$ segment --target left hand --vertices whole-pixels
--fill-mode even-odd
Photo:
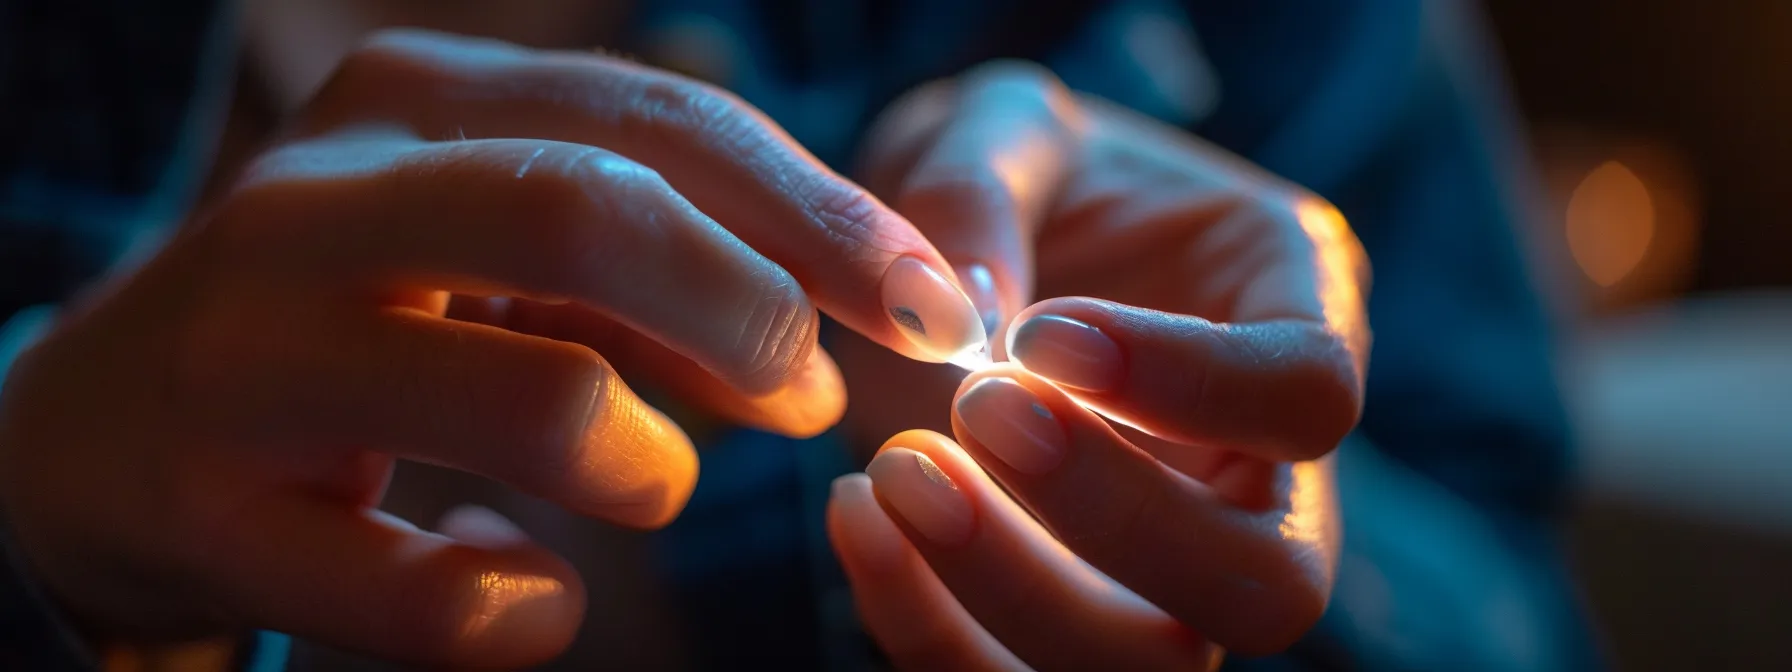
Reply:
[[[866,472],[838,480],[829,513],[830,530],[868,629],[900,666],[914,669],[1096,668],[1147,669],[1214,666],[1222,647],[1251,655],[1288,647],[1319,619],[1329,597],[1340,541],[1329,453],[1359,419],[1369,337],[1364,308],[1368,267],[1359,244],[1335,207],[1179,130],[1097,99],[1077,97],[1037,67],[998,64],[923,87],[893,105],[873,131],[864,182],[916,225],[959,270],[960,281],[999,334],[991,344],[1015,362],[970,376],[951,403],[950,429],[959,443],[929,431],[904,432],[887,441]],[[902,427],[945,427],[920,413],[939,408],[962,373],[899,362],[851,340],[836,348],[854,404],[856,437],[883,435]]]

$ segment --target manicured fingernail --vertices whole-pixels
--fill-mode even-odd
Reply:
[[[980,263],[971,263],[954,267],[959,283],[975,308],[986,337],[991,340],[995,339],[1001,325],[1002,317],[999,297],[995,284],[994,276],[988,267]]]
[[[879,453],[865,469],[879,494],[896,509],[896,513],[934,544],[951,547],[964,543],[971,533],[973,524],[971,505],[965,494],[937,464],[924,454],[904,448],[890,448]]]
[[[882,298],[886,312],[899,331],[930,358],[971,368],[988,359],[987,339],[975,306],[951,281],[916,258],[904,256],[893,263],[882,280]]]
[[[1091,391],[1110,391],[1118,388],[1124,376],[1123,353],[1114,341],[1095,327],[1083,322],[1057,315],[1039,315],[1030,318],[1011,331],[1007,355],[1032,372],[1068,386]]]
[[[958,415],[976,441],[1017,471],[1032,475],[1041,475],[1056,467],[1063,459],[1068,441],[1061,424],[1051,411],[1029,390],[1014,380],[1007,378],[989,378],[978,382],[963,394],[955,404]]]

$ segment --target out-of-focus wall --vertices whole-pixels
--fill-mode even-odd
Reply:
[[[1565,326],[1561,380],[1581,437],[1581,502],[1570,529],[1577,570],[1621,670],[1792,669],[1792,648],[1782,644],[1792,622],[1792,394],[1792,227],[1785,203],[1792,184],[1792,3],[1764,0],[1691,3],[1678,0],[1502,0],[1485,4],[1497,27],[1547,185],[1546,217],[1531,234],[1544,282]]]

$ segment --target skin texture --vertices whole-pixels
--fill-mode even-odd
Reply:
[[[922,89],[891,107],[867,146],[864,189],[825,169],[761,114],[724,92],[622,60],[395,31],[354,49],[274,146],[254,160],[153,260],[93,291],[16,363],[0,401],[0,505],[47,590],[97,638],[174,640],[264,627],[402,662],[496,668],[528,667],[563,650],[586,608],[583,576],[496,516],[458,511],[431,533],[375,510],[395,459],[426,461],[479,474],[582,514],[642,529],[666,524],[684,504],[699,469],[684,430],[635,396],[626,381],[649,381],[710,414],[791,436],[812,436],[840,420],[850,384],[858,434],[888,447],[868,474],[838,483],[829,525],[870,630],[902,665],[915,669],[1212,666],[1224,648],[1259,654],[1287,646],[1324,610],[1337,557],[1336,509],[1326,455],[1356,421],[1369,338],[1361,312],[1367,267],[1344,220],[1322,202],[1190,137],[1066,91],[1032,66],[999,63]],[[1010,365],[962,381],[900,325],[890,307],[907,307],[922,324],[998,325],[1005,333],[1041,314],[1075,320],[1113,342],[1119,355],[1080,388]],[[1001,410],[1037,408],[1063,433],[1058,454],[1015,467],[973,429]],[[898,260],[914,260],[969,291],[971,302],[944,290],[892,299],[885,278]],[[1020,406],[954,402],[990,376],[1033,395]],[[859,335],[841,346],[841,367],[814,343],[819,312]]]
[[[964,278],[987,272],[991,282],[969,293],[1001,325],[992,345],[1011,362],[970,374],[903,362],[850,337],[835,347],[854,401],[853,435],[880,448],[867,471],[836,482],[828,526],[870,632],[904,669],[1190,669],[1216,666],[1226,649],[1255,656],[1287,648],[1318,619],[1329,599],[1340,541],[1330,453],[1359,418],[1370,337],[1364,312],[1369,267],[1351,230],[1331,205],[1191,136],[1102,101],[1069,93],[1048,72],[1026,63],[995,63],[918,89],[891,106],[874,128],[861,168],[864,182],[923,230]],[[917,476],[920,454],[953,484]]]
[[[884,275],[899,258],[951,278],[951,269],[919,231],[864,190],[826,169],[755,109],[712,87],[625,61],[418,32],[382,32],[352,52],[274,146],[253,161],[152,259],[94,289],[14,364],[0,406],[0,505],[43,585],[82,626],[101,640],[183,639],[263,627],[401,662],[510,669],[543,661],[565,648],[585,609],[585,576],[491,516],[452,519],[433,533],[375,511],[396,459],[423,461],[479,474],[576,512],[634,528],[660,527],[682,508],[697,475],[697,456],[682,429],[636,396],[625,379],[651,380],[687,403],[733,421],[792,436],[812,436],[837,422],[846,404],[838,369],[814,341],[820,311],[893,350],[927,358],[884,310]],[[949,284],[926,287],[947,297],[902,296],[904,306],[949,305],[974,321],[969,303]]]

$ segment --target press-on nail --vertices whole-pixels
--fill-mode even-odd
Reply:
[[[866,472],[872,479],[876,492],[889,502],[899,516],[932,542],[944,546],[955,546],[967,540],[972,530],[973,520],[970,502],[954,481],[932,460],[924,454],[904,448],[890,448],[879,453],[867,467]]]
[[[1122,353],[1118,345],[1094,326],[1064,316],[1047,314],[1031,317],[1014,329],[1010,336],[1008,356],[1032,372],[1068,386],[1091,391],[1112,391],[1120,385],[1124,376]]]
[[[1056,467],[1063,459],[1068,441],[1060,421],[1033,393],[1011,378],[988,378],[975,384],[959,398],[956,404],[958,415],[976,441],[1015,470],[1032,475],[1041,475]]]
[[[988,358],[987,338],[977,311],[971,300],[943,275],[914,257],[902,257],[892,264],[882,280],[882,298],[886,312],[899,331],[929,358],[972,368]]]

